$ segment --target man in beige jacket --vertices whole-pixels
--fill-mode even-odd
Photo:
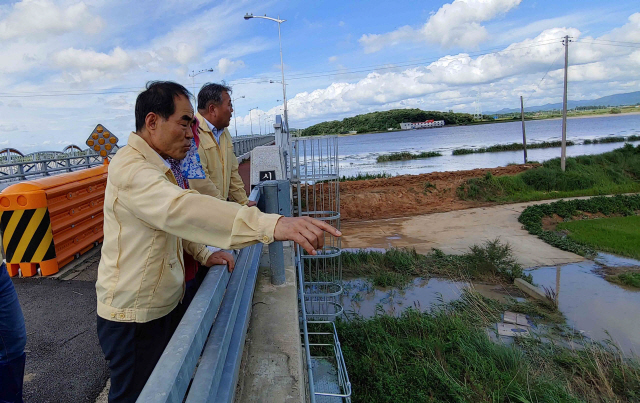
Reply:
[[[109,165],[104,204],[104,240],[96,285],[97,297],[97,327],[99,340],[111,371],[110,402],[135,402],[177,326],[180,316],[179,305],[185,290],[183,250],[205,265],[210,266],[217,262],[205,245],[211,245],[225,249],[244,247],[258,242],[269,243],[275,240],[294,240],[312,255],[322,244],[323,230],[339,236],[339,232],[325,223],[308,218],[292,218],[262,213],[256,208],[223,201],[179,186],[177,177],[184,185],[184,177],[175,168],[175,162],[183,159],[190,147],[193,134],[191,127],[195,121],[189,93],[183,86],[170,82],[156,82],[147,84],[147,89],[138,96],[135,108],[136,132],[130,134],[127,146],[119,150]]]
[[[201,163],[206,175],[206,179],[190,179],[190,187],[196,190],[202,194],[206,194],[224,200],[229,200],[244,205],[252,206],[256,203],[248,201],[243,181],[238,172],[238,166],[237,159],[234,153],[232,140],[228,130],[233,111],[233,108],[230,95],[231,91],[230,87],[214,83],[207,83],[201,89],[198,95],[198,101],[196,117],[199,122],[198,133],[200,140],[198,151]]]

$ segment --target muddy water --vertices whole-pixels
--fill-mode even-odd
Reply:
[[[372,317],[378,312],[398,316],[407,308],[412,307],[422,310],[428,309],[432,305],[450,301],[458,298],[464,288],[469,287],[469,283],[463,282],[456,282],[438,278],[416,278],[405,289],[375,287],[368,281],[364,279],[356,279],[343,282],[343,292],[340,302],[348,316],[353,313],[366,317]],[[479,284],[473,284],[474,289],[487,297],[505,302],[508,295],[517,298],[519,294],[513,294],[513,290],[508,290],[499,285]]]
[[[570,264],[558,267],[543,267],[529,271],[533,276],[534,283],[556,290],[557,275],[559,269],[559,288],[558,295],[560,311],[566,316],[568,324],[594,340],[604,340],[608,338],[607,331],[613,340],[627,353],[632,352],[640,356],[640,291],[635,291],[631,289],[610,283],[593,272],[601,266],[591,260],[578,263]],[[640,265],[638,261],[617,258],[610,255],[601,254],[597,260],[606,261],[608,265],[628,266],[632,263]]]

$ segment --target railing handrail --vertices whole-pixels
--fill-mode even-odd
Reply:
[[[256,244],[240,250],[234,272],[230,274],[225,266],[214,266],[210,269],[154,369],[137,401],[142,402],[183,402],[201,354],[202,358],[198,368],[206,367],[215,368],[215,373],[203,372],[194,378],[194,382],[206,386],[202,388],[192,387],[187,398],[187,402],[201,402],[213,394],[214,401],[232,401],[238,377],[240,361],[250,314],[251,302],[256,281],[262,244]],[[248,199],[258,202],[261,192],[260,186],[255,186]]]

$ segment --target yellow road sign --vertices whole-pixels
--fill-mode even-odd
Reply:
[[[98,124],[89,137],[86,142],[87,146],[92,149],[101,156],[105,158],[114,150],[116,145],[117,145],[118,139],[115,135],[108,130],[102,125]]]

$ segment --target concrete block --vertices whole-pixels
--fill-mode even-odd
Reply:
[[[529,324],[528,320],[524,314],[511,312],[509,311],[505,311],[503,317],[503,322],[507,323],[520,325],[525,326],[529,326]]]
[[[514,336],[526,337],[530,336],[528,328],[524,326],[517,325],[505,323],[498,323],[498,334],[501,336],[505,336],[516,337]]]
[[[518,288],[530,296],[539,300],[548,301],[545,293],[537,287],[523,280],[524,279],[516,278],[514,283]]]
[[[254,148],[251,152],[251,163],[250,184],[255,185],[263,180],[281,180],[286,179],[286,167],[283,153],[281,148],[277,146],[262,146]],[[264,177],[260,177],[261,171]]]

